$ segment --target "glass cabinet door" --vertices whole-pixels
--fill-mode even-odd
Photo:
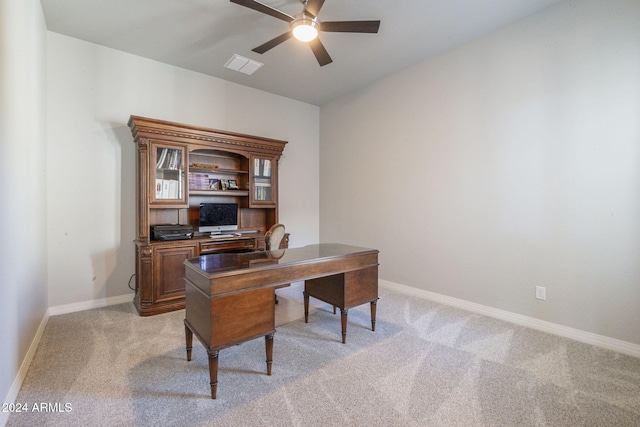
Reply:
[[[275,207],[277,198],[275,181],[277,178],[277,157],[252,155],[250,163],[251,165],[251,185],[250,192],[251,206],[271,206]]]
[[[185,190],[185,172],[184,168],[185,162],[185,148],[167,145],[160,145],[152,144],[151,149],[151,161],[152,167],[155,172],[150,174],[152,182],[150,182],[152,189],[150,196],[151,203],[158,205],[182,205],[187,204]]]

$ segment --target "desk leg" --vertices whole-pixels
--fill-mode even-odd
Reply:
[[[211,392],[211,398],[216,399],[217,388],[218,380],[217,382],[218,366],[218,359],[219,351],[208,351],[209,363],[210,382]]]
[[[346,343],[346,337],[347,323],[348,309],[345,309],[341,308],[341,319],[342,339],[342,344]]]
[[[305,291],[303,292],[304,300],[304,311],[305,323],[308,323],[309,305],[309,294]]]
[[[274,334],[270,334],[265,336],[266,358],[267,370],[267,374],[271,376],[272,364],[273,347],[274,339]]]
[[[371,317],[372,331],[375,331],[376,313],[377,303],[377,299],[372,301],[371,301],[370,305],[371,313]]]
[[[191,361],[192,353],[192,343],[193,333],[189,327],[185,324],[185,333],[186,345],[187,361]]]

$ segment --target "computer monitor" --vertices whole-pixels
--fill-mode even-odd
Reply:
[[[199,209],[199,232],[210,232],[213,234],[218,234],[227,231],[238,230],[238,203],[201,203]]]

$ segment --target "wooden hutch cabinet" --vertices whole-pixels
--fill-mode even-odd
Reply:
[[[137,149],[137,169],[136,273],[134,305],[140,315],[147,316],[184,308],[184,260],[208,253],[265,250],[265,232],[278,221],[278,162],[287,141],[265,138],[135,116],[130,116],[129,124]],[[234,203],[238,205],[238,230],[231,237],[213,238],[207,233],[198,232],[200,203]],[[152,225],[176,224],[191,225],[195,232],[193,238],[174,240],[153,240]],[[289,247],[287,234],[280,247]]]

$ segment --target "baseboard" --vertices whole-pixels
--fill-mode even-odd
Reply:
[[[129,302],[133,302],[133,294],[126,294],[118,296],[86,301],[81,302],[50,307],[47,312],[49,316],[64,314],[81,311]]]
[[[384,280],[379,280],[380,286],[405,294],[411,295],[479,314],[502,320],[522,326],[560,336],[614,351],[631,356],[640,358],[640,345],[560,325],[534,318],[448,296]]]

